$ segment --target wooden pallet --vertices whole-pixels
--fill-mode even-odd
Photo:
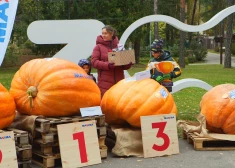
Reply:
[[[57,165],[61,166],[60,151],[58,136],[57,125],[70,123],[77,122],[87,121],[91,120],[95,120],[96,121],[97,129],[97,133],[99,141],[100,152],[101,156],[102,159],[107,158],[107,148],[105,145],[106,130],[105,121],[105,117],[103,114],[102,116],[80,117],[82,116],[60,117],[56,118],[40,117],[37,118],[35,124],[34,138],[32,143],[33,147],[33,162],[38,165],[44,167],[54,166]]]
[[[50,143],[54,142],[54,143],[58,142],[58,135],[57,128],[50,128],[50,131],[45,133],[40,131],[42,130],[41,129],[37,129],[37,127],[34,132],[34,137],[35,135],[34,141],[35,139],[38,140],[42,140],[43,143]],[[98,137],[105,136],[106,136],[106,127],[104,126],[100,127],[97,127],[97,133]]]
[[[80,122],[84,121],[95,120],[96,122],[97,127],[104,127],[105,125],[105,116],[103,115],[99,115],[101,116],[95,116],[83,117],[79,116],[61,117],[54,118],[42,117],[38,117],[35,122],[35,124],[36,130],[42,133],[47,133],[52,131],[50,130],[57,129],[56,125],[61,124],[76,122]]]
[[[50,168],[50,167],[61,166],[61,157],[59,153],[58,154],[46,155],[42,154],[41,151],[33,151],[32,160],[33,163],[41,167]]]
[[[27,131],[25,131],[13,128],[5,128],[4,130],[0,130],[0,132],[13,131],[14,135],[16,151],[17,159],[18,163],[18,167],[21,168],[29,168],[31,164],[32,156],[32,147],[29,143],[29,135]]]
[[[14,135],[15,142],[16,146],[21,147],[23,147],[25,145],[29,145],[29,135],[27,131],[25,131],[13,128],[5,128],[4,130],[0,130],[0,132],[13,131]]]
[[[31,160],[27,160],[29,161],[18,161],[18,168],[31,168]]]
[[[46,143],[41,140],[42,139],[38,139],[33,141],[33,151],[39,151],[42,153],[40,154],[47,155],[52,155],[58,153],[60,153],[60,150],[58,141],[56,142],[46,142]],[[99,148],[101,149],[103,149],[107,148],[105,144],[105,140],[106,136],[102,136],[98,138],[99,144]],[[101,158],[103,158],[102,156]]]
[[[62,166],[60,152],[59,145],[58,143],[54,144],[55,143],[44,143],[40,140],[36,140],[38,141],[34,141],[33,149],[33,153],[32,162],[37,165],[43,167],[50,168],[48,167]],[[107,153],[108,149],[105,144],[105,136],[99,138],[99,143],[101,159],[106,159],[107,157]]]
[[[188,143],[193,144],[195,150],[206,150],[210,151],[223,150],[235,150],[235,141],[222,140],[210,138],[203,138],[199,137],[194,134],[190,133],[187,133],[184,129],[183,132],[183,138],[187,140]]]

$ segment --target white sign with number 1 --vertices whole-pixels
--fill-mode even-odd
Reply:
[[[82,167],[95,164],[101,163],[101,160],[98,139],[96,125],[96,121],[94,120],[89,120],[91,121],[78,122],[66,124],[63,124],[57,125],[59,141],[60,149],[62,164],[63,168],[67,168]]]
[[[142,138],[143,144],[144,158],[159,156],[176,154],[179,153],[179,148],[177,131],[176,120],[176,116],[173,114],[165,114],[163,115],[145,116],[141,116],[141,126]]]

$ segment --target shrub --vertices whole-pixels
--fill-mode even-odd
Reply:
[[[185,65],[188,65],[189,63],[189,61],[187,57],[185,57],[184,61],[185,59]],[[179,57],[174,57],[173,59],[179,64]]]
[[[207,55],[207,53],[208,53],[206,48],[201,45],[198,41],[194,40],[191,42],[190,49],[193,50],[193,54],[195,57],[197,61],[201,61],[205,59]]]
[[[169,51],[171,52],[171,56],[174,57],[179,57],[180,48],[178,44],[174,44],[173,46],[169,46]]]
[[[5,57],[2,64],[2,67],[12,67],[17,65],[18,59],[17,55],[18,47],[14,44],[9,44],[7,49],[6,52]]]

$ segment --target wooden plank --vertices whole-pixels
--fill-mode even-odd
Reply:
[[[61,117],[54,118],[50,117],[38,117],[35,122],[35,126],[37,130],[39,130],[44,133],[50,132],[50,128],[57,128],[55,127],[59,124],[62,124],[76,122],[80,122],[84,121],[95,120],[98,127],[102,127],[105,126],[105,115],[100,115],[102,116],[93,116],[85,117],[79,116]]]
[[[104,126],[102,127],[97,127],[97,131],[98,137],[102,136],[106,136],[106,127]]]
[[[16,146],[17,156],[18,161],[27,161],[32,159],[32,146],[28,144],[29,145],[25,146],[22,148]]]
[[[41,140],[37,140],[33,142],[33,152],[34,150],[38,151],[41,151],[42,154],[47,155],[51,155],[55,154],[60,153],[59,144],[60,143],[56,142],[45,143]]]
[[[60,159],[60,154],[48,155],[44,155],[39,151],[33,151],[32,160],[32,162],[40,166],[45,167],[53,167],[57,164],[55,164],[55,160]]]
[[[108,148],[105,146],[104,146],[100,149],[100,153],[101,159],[106,159],[107,158],[107,154]]]
[[[105,140],[106,136],[102,136],[98,138],[100,150],[102,147],[106,147],[105,142]]]
[[[31,165],[31,160],[27,161],[18,161],[18,168],[32,168]]]

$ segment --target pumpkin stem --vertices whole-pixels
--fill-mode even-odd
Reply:
[[[27,92],[29,96],[28,96],[30,103],[30,110],[32,110],[33,104],[33,98],[36,97],[36,96],[38,92],[37,88],[34,86],[30,86],[27,91]]]

